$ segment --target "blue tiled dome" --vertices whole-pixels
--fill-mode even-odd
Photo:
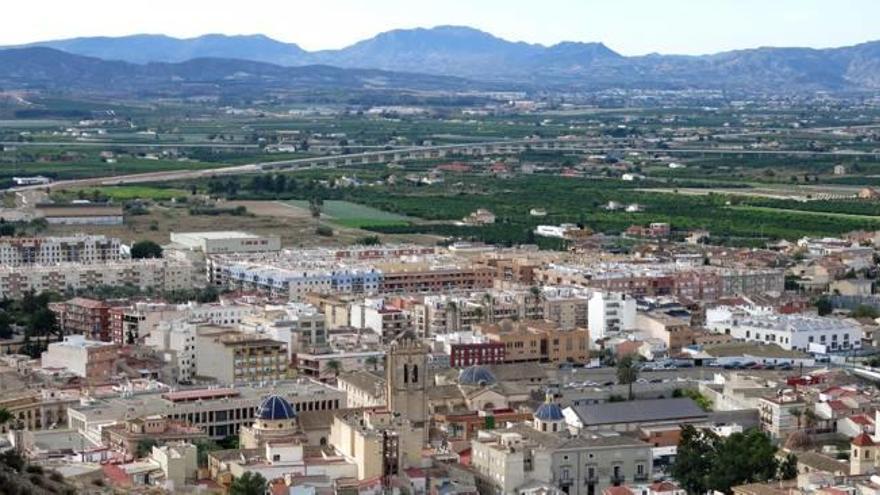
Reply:
[[[534,417],[542,421],[550,422],[553,421],[562,421],[564,418],[561,407],[555,403],[549,402],[545,402],[538,407],[534,414]]]
[[[295,418],[296,414],[293,408],[289,402],[280,396],[276,395],[271,395],[262,402],[257,411],[257,419],[273,421],[280,420],[287,420]]]
[[[492,372],[482,366],[474,365],[462,370],[459,375],[459,385],[477,385],[482,386],[494,384],[496,379]]]

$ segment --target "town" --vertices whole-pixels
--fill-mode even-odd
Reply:
[[[872,488],[880,368],[874,368],[880,299],[872,293],[875,250],[866,232],[838,238],[806,238],[773,249],[725,248],[702,244],[649,242],[633,253],[613,253],[582,242],[576,250],[560,251],[459,242],[445,246],[378,244],[300,248],[283,246],[280,237],[237,231],[174,232],[157,254],[104,235],[9,237],[0,240],[3,268],[2,411],[9,444],[30,463],[59,473],[73,483],[136,491],[157,486],[175,491],[224,489],[258,478],[270,486],[358,493],[408,492],[413,493],[668,493],[710,489],[745,494],[789,490],[793,485]],[[682,462],[682,448],[713,463],[715,448],[745,449],[737,455],[763,456],[760,475],[731,465],[727,484],[709,485]]]
[[[11,2],[0,38],[0,494],[433,495],[880,495],[880,50],[876,1],[765,2],[758,14],[749,2],[534,2],[418,2],[250,2],[247,6],[158,0],[132,14],[95,0],[71,3]]]

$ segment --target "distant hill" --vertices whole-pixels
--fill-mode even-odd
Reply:
[[[277,41],[262,35],[227,36],[215,34],[186,39],[180,39],[162,35],[141,34],[121,37],[86,37],[35,43],[24,47],[38,46],[58,49],[69,53],[110,60],[124,61],[141,64],[152,62],[181,62],[198,58],[228,58],[248,60],[288,66],[304,65],[308,63],[308,53],[295,44]]]
[[[105,94],[159,94],[166,93],[183,94],[243,92],[258,90],[333,90],[340,89],[363,90],[435,90],[480,88],[481,84],[459,78],[430,75],[402,73],[369,69],[349,69],[318,65],[287,67],[254,61],[216,58],[199,58],[176,63],[160,63],[137,64],[76,55],[50,48],[31,47],[0,50],[0,87],[8,87],[93,92]]]
[[[634,57],[622,56],[600,43],[565,42],[550,46],[508,41],[469,27],[442,26],[429,29],[420,28],[389,31],[339,50],[308,52],[293,44],[280,42],[261,35],[247,36],[210,35],[189,39],[178,39],[154,35],[141,35],[116,38],[78,38],[34,44],[85,56],[142,64],[151,62],[176,63],[205,57],[246,60],[288,67],[320,64],[343,68],[368,69],[461,77],[473,80],[588,89],[609,87],[731,89],[772,91],[873,90],[880,88],[880,42],[871,42],[849,47],[826,49],[790,48],[761,48],[726,52],[702,56],[653,55]]]

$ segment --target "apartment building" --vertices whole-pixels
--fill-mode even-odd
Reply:
[[[578,287],[544,286],[540,294],[543,304],[543,314],[541,318],[557,323],[562,329],[582,328],[588,325],[590,291]]]
[[[145,259],[141,260],[122,260],[95,264],[61,263],[52,265],[0,266],[0,298],[19,299],[28,291],[61,293],[102,286],[121,287],[135,287],[145,292],[152,291],[166,291],[187,289],[192,287],[192,265],[185,262],[162,259]]]
[[[782,292],[784,288],[784,274],[782,270],[767,269],[724,268],[713,266],[695,266],[691,264],[661,263],[646,264],[628,263],[600,263],[593,265],[571,265],[551,264],[536,270],[536,277],[541,283],[569,285],[599,289],[604,291],[625,293],[635,297],[673,296],[693,300],[705,300],[710,301],[725,297],[744,296],[757,296],[770,292]]]
[[[163,355],[166,361],[172,363],[177,371],[176,382],[190,383],[197,375],[196,356],[196,344],[197,324],[184,320],[171,320],[162,322],[149,333],[144,340],[144,345],[157,351]]]
[[[117,261],[125,258],[121,249],[121,241],[117,238],[108,237],[101,235],[78,235],[62,237],[13,237],[0,239],[0,264],[8,266],[15,266],[39,264],[46,265],[71,262],[87,264]]]
[[[593,340],[598,341],[625,332],[632,331],[636,326],[636,300],[624,293],[609,293],[597,291],[592,294],[589,302],[588,325]]]
[[[115,307],[110,309],[110,331],[113,342],[120,344],[128,344],[133,343],[150,334],[152,330],[162,323],[177,320],[207,323],[223,326],[233,326],[241,323],[244,317],[254,312],[255,308],[249,305],[221,301],[216,303],[203,303],[191,302],[184,304],[175,304],[144,302],[140,302],[130,306]]]
[[[491,290],[475,291],[463,295],[455,294],[427,295],[419,302],[412,305],[410,312],[413,318],[413,326],[420,335],[432,336],[471,330],[475,323],[501,321],[505,319],[543,319],[545,310],[543,296],[530,290]]]
[[[454,343],[449,346],[450,366],[454,368],[463,368],[474,365],[499,364],[505,362],[506,356],[506,347],[504,342],[481,342],[479,343]]]
[[[694,339],[695,333],[691,326],[689,314],[681,315],[671,312],[658,311],[639,312],[636,316],[635,328],[644,336],[662,341],[671,355],[679,352],[685,347],[691,345]]]
[[[493,284],[493,271],[487,267],[473,266],[422,266],[400,264],[382,268],[382,276],[380,282],[379,292],[385,294],[441,293],[457,290],[473,290],[490,288]]]
[[[329,347],[325,322],[325,316],[316,307],[309,304],[292,302],[282,306],[268,306],[245,317],[239,323],[237,327],[246,333],[262,334],[286,345],[289,359],[292,360],[295,354],[304,352],[309,353],[328,351]]]
[[[51,303],[48,308],[55,314],[60,329],[66,334],[76,334],[83,335],[92,340],[105,341],[111,341],[110,311],[112,307],[108,302],[87,298],[77,297],[63,302]]]
[[[108,380],[114,372],[114,364],[118,357],[118,346],[111,343],[89,340],[84,335],[70,335],[64,337],[64,341],[51,343],[41,355],[41,367],[46,368],[60,368],[65,369],[79,376],[95,382]]]
[[[288,376],[289,361],[286,345],[264,335],[243,333],[227,327],[204,325],[197,328],[195,341],[196,361],[196,372],[198,376],[212,378],[223,384],[284,380]]]
[[[484,336],[490,343],[499,343],[504,345],[504,363],[526,362],[577,363],[586,363],[589,355],[589,332],[583,328],[567,330],[560,329],[555,323],[544,320],[513,321],[507,320],[497,324],[480,324],[475,326],[476,332]]]
[[[390,341],[405,330],[411,328],[411,321],[410,314],[395,306],[387,305],[385,299],[367,299],[351,306],[350,323],[353,328],[371,330],[386,341]]]
[[[759,424],[762,430],[775,438],[782,438],[799,429],[801,420],[796,417],[809,406],[802,398],[792,395],[782,394],[774,397],[762,397],[758,399]]]

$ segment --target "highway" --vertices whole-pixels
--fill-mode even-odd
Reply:
[[[528,150],[562,151],[599,154],[616,153],[654,153],[668,155],[682,154],[699,155],[783,155],[806,156],[871,157],[880,158],[880,153],[872,153],[849,150],[823,152],[800,150],[750,150],[707,148],[685,148],[671,149],[611,146],[590,144],[584,145],[585,140],[576,140],[569,138],[547,138],[492,141],[477,143],[459,143],[362,152],[285,160],[260,162],[239,166],[194,170],[171,171],[60,181],[49,185],[35,186],[23,186],[11,189],[15,191],[50,188],[121,185],[149,182],[165,182],[186,179],[195,179],[223,175],[232,175],[306,168],[332,168],[340,166],[383,164],[390,162],[433,159],[442,159],[448,156],[476,156],[517,153]]]
[[[255,144],[213,143],[208,143],[204,142],[196,143],[142,142],[100,141],[33,141],[29,142],[7,141],[1,141],[0,146],[21,147],[93,147],[114,148],[118,147],[127,148],[144,148],[148,149],[157,148],[199,148],[222,149],[258,149],[261,147]]]

